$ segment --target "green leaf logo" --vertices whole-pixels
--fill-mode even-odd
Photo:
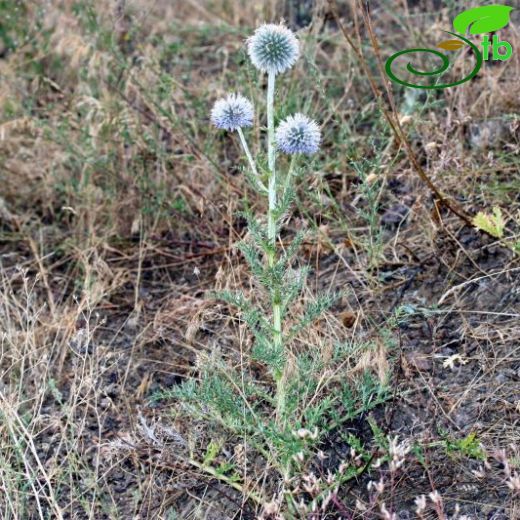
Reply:
[[[505,5],[488,5],[474,8],[464,11],[457,16],[453,21],[453,25],[456,31],[461,34],[465,34],[468,27],[470,34],[474,35],[496,31],[506,26],[509,22],[510,18],[510,14],[513,8]]]

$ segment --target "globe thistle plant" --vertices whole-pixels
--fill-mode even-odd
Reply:
[[[252,126],[254,117],[254,108],[252,103],[242,95],[233,93],[216,101],[212,109],[210,117],[211,121],[217,128],[232,131],[237,131],[239,137],[253,174],[255,184],[263,191],[267,191],[265,187],[260,180],[256,166],[242,130],[242,128]]]
[[[219,129],[238,134],[250,168],[244,171],[252,186],[261,197],[266,197],[266,215],[255,216],[250,210],[242,213],[248,224],[247,238],[238,246],[249,265],[257,288],[249,299],[243,293],[218,292],[218,298],[238,308],[254,340],[251,353],[256,365],[263,366],[265,370],[243,368],[245,364],[229,364],[215,356],[211,363],[198,363],[199,378],[195,381],[190,379],[175,388],[174,395],[180,399],[186,412],[200,420],[221,426],[237,435],[247,436],[247,443],[273,467],[277,468],[283,478],[284,486],[296,481],[291,478],[303,468],[301,461],[317,447],[321,435],[380,402],[379,388],[368,379],[358,397],[353,397],[350,384],[330,375],[332,369],[343,370],[353,349],[333,346],[334,354],[325,361],[319,348],[290,349],[293,339],[301,335],[337,299],[332,294],[314,298],[299,313],[295,304],[305,287],[307,266],[297,267],[294,260],[304,235],[300,232],[289,244],[286,238],[281,248],[280,232],[294,198],[295,162],[320,151],[321,133],[318,124],[304,114],[297,113],[288,117],[275,129],[275,77],[293,66],[299,54],[298,42],[294,34],[284,26],[268,24],[259,28],[246,43],[252,63],[262,72],[267,73],[267,161],[258,163],[250,151],[244,131],[260,119],[250,101],[238,93],[230,94],[215,103],[210,115],[211,123]],[[217,447],[211,443],[202,463],[189,459],[197,467],[241,490],[231,466],[224,469],[213,467]],[[296,494],[282,492],[292,512],[296,511]],[[247,489],[247,496],[262,505],[267,501]],[[288,154],[290,158],[282,157],[280,172],[275,169],[277,154]],[[329,383],[338,392],[332,397],[324,392]],[[352,465],[352,475],[357,475],[359,468]]]
[[[299,55],[299,46],[296,38],[292,31],[282,25],[272,24],[265,24],[257,28],[253,36],[248,39],[248,53],[253,64],[260,71],[275,75],[284,72],[295,64]]]
[[[275,150],[274,119],[274,103],[275,81],[276,75],[286,71],[294,65],[299,55],[299,44],[293,32],[281,24],[265,24],[256,29],[255,33],[247,40],[248,53],[253,64],[259,70],[268,74],[267,98],[268,154],[268,164],[270,172],[269,185],[269,199],[268,232],[270,240],[274,240],[275,228],[272,213],[277,204],[276,193]],[[269,258],[270,264],[273,265],[273,258]]]
[[[248,53],[254,66],[268,75],[267,100],[267,127],[268,131],[267,148],[268,165],[267,188],[263,183],[252,155],[247,144],[242,128],[252,126],[255,111],[251,102],[239,94],[231,94],[215,103],[211,113],[211,121],[218,128],[238,133],[253,174],[254,186],[263,193],[267,192],[268,202],[266,241],[262,239],[262,232],[258,230],[257,223],[250,222],[250,226],[257,237],[257,244],[265,256],[265,271],[261,270],[251,250],[246,248],[246,255],[257,276],[266,282],[266,287],[270,293],[272,309],[272,320],[269,332],[272,338],[266,342],[265,337],[259,342],[266,346],[274,377],[277,383],[276,401],[278,420],[284,415],[286,377],[282,322],[288,306],[288,299],[285,293],[294,294],[294,287],[291,291],[283,285],[292,277],[280,275],[279,259],[276,251],[277,235],[281,218],[288,205],[295,154],[312,154],[318,152],[321,136],[318,124],[302,114],[291,116],[281,123],[276,133],[274,126],[274,97],[276,76],[293,66],[299,55],[299,46],[295,35],[283,25],[265,24],[258,28],[247,42]],[[283,183],[278,182],[275,166],[277,147],[280,151],[294,155]],[[298,279],[293,285],[301,286],[304,280]],[[282,360],[276,367],[272,364],[273,359]]]
[[[222,98],[216,101],[211,112],[211,121],[217,128],[231,131],[238,130],[244,127],[249,127],[253,125],[254,111],[252,103],[246,98],[239,94],[229,94],[226,98]]]
[[[315,153],[319,150],[321,135],[319,127],[317,123],[301,113],[298,113],[293,116],[287,117],[278,127],[275,135],[277,148],[283,152],[289,154],[302,154],[311,155]]]

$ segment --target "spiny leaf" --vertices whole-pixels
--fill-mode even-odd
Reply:
[[[459,49],[465,45],[465,43],[460,40],[452,39],[450,40],[445,40],[439,43],[437,46],[439,48],[450,51]]]
[[[266,364],[273,374],[280,374],[282,371],[286,361],[286,355],[283,348],[275,346],[269,339],[264,337],[265,338],[257,338],[252,350],[253,359]]]
[[[249,231],[252,238],[257,247],[266,253],[266,254],[273,251],[273,245],[269,239],[268,239],[266,230],[254,217],[249,211],[245,211],[237,213],[242,217],[246,219],[248,226]]]
[[[303,315],[294,327],[292,327],[290,333],[292,338],[293,337],[315,321],[318,318],[336,302],[341,295],[333,293],[322,295],[315,300],[306,305]]]
[[[496,31],[504,27],[509,23],[510,17],[510,13],[514,8],[504,5],[487,5],[466,10],[459,14],[453,21],[453,26],[456,31],[461,34],[465,34],[469,27],[469,33],[475,35]]]
[[[303,289],[307,276],[309,270],[307,266],[297,271],[290,274],[292,275],[287,276],[287,280],[284,285],[282,295],[282,316],[286,313],[291,303],[296,299]]]
[[[291,243],[287,249],[282,256],[282,260],[287,267],[293,257],[294,257],[302,243],[305,236],[305,231],[299,231],[293,239]]]

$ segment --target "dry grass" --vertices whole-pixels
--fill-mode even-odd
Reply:
[[[405,518],[416,518],[416,497],[439,491],[444,513],[429,502],[422,518],[520,519],[519,493],[514,479],[519,470],[520,287],[518,258],[502,243],[467,227],[456,215],[438,207],[384,120],[359,63],[332,18],[326,2],[156,1],[38,2],[0,2],[0,373],[0,519],[63,519],[276,518],[281,484],[273,478],[273,465],[253,452],[246,442],[180,415],[177,402],[153,400],[157,393],[199,376],[199,367],[217,357],[234,368],[250,367],[251,338],[233,308],[207,297],[213,290],[241,288],[248,295],[257,290],[234,244],[248,233],[236,210],[262,207],[239,173],[240,147],[208,127],[207,113],[215,97],[237,87],[254,96],[263,83],[245,63],[242,41],[260,21],[286,18],[305,44],[305,58],[279,87],[285,111],[303,108],[321,119],[325,148],[300,185],[296,213],[285,225],[285,240],[302,228],[308,231],[298,264],[313,268],[301,305],[321,291],[344,289],[343,299],[291,347],[294,353],[315,348],[326,362],[335,343],[359,345],[359,355],[325,378],[356,381],[367,369],[382,380],[390,371],[393,399],[332,432],[323,442],[322,483],[309,482],[317,466],[309,464],[300,476],[298,497],[309,510],[314,487],[326,482],[326,469],[359,464],[345,435],[357,435],[375,461],[384,455],[369,424],[414,446],[397,472],[389,472],[386,463],[339,487],[322,512],[301,513],[301,518],[387,518],[381,504]],[[519,233],[519,100],[516,87],[520,74],[519,13],[502,35],[514,45],[514,58],[506,64],[487,63],[475,81],[431,95],[392,87],[405,132],[418,160],[434,183],[469,214],[501,206],[510,234]],[[371,7],[372,22],[384,56],[417,42],[429,46],[463,2],[380,2]],[[219,461],[233,461],[240,476],[239,483],[213,477],[201,463],[210,441],[220,445]],[[355,17],[360,24],[361,46],[378,84],[383,87],[361,15],[350,3],[338,2],[340,15],[351,34]],[[368,481],[385,480],[384,491],[367,490]],[[478,446],[463,443],[473,433],[485,456],[479,458]],[[261,367],[252,366],[259,379],[266,378]]]

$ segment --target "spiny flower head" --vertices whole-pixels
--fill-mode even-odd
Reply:
[[[293,66],[299,55],[299,48],[298,41],[293,32],[286,27],[280,24],[265,24],[257,28],[253,36],[247,40],[248,53],[253,64],[256,68],[263,72],[278,74],[283,72]]]
[[[216,101],[211,112],[211,122],[218,128],[233,131],[243,127],[248,127],[253,124],[254,110],[252,103],[246,98],[239,94],[229,94],[226,98],[222,98]]]
[[[275,136],[278,149],[288,154],[305,154],[310,155],[315,153],[319,150],[321,137],[321,133],[317,123],[301,113],[298,113],[293,116],[287,117],[277,128]]]

